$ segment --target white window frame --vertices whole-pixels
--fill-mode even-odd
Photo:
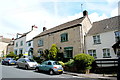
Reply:
[[[108,48],[104,48],[103,51],[103,58],[110,58],[111,57],[110,53],[110,49]]]
[[[95,49],[90,49],[92,50],[88,50],[88,54],[89,54],[95,58],[97,58],[96,51]]]
[[[100,35],[95,35],[94,37],[93,35],[93,40],[94,44],[101,44]]]

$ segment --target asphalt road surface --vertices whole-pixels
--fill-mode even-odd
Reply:
[[[20,68],[15,67],[17,66],[12,66],[0,65],[2,68],[2,80],[14,80],[18,79],[16,80],[22,79],[23,80],[23,78],[27,78],[24,80],[65,80],[63,79],[68,80],[96,80],[98,79],[93,79],[81,77],[72,75],[64,74],[65,73],[58,75],[49,75],[48,73],[44,72],[35,72],[35,70],[27,70]]]

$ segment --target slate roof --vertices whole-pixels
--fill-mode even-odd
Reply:
[[[120,16],[116,16],[111,18],[110,18],[99,21],[93,23],[92,27],[87,34],[87,36],[92,35],[93,35],[97,34],[111,31],[118,30],[118,29],[120,26],[119,24],[120,20]],[[118,20],[118,18],[119,18],[119,19]]]
[[[11,40],[12,42],[12,39],[6,38],[1,38],[0,42],[1,40],[1,42],[10,43]]]
[[[67,28],[71,27],[72,26],[78,25],[79,24],[83,21],[85,17],[81,17],[81,18],[76,19],[62,24],[48,30],[44,31],[32,39],[48,34],[56,31],[57,31]]]

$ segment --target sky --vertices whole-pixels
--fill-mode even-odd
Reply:
[[[90,19],[92,23],[96,21],[102,20],[108,18],[113,17],[118,15],[118,4],[119,0],[1,0],[0,3],[0,36],[6,37],[7,38],[11,38],[16,37],[16,33],[24,33],[30,31],[32,25],[36,25],[38,27],[39,33],[43,31],[43,27],[45,27],[48,29],[69,21],[82,17],[82,11],[87,10],[88,12],[88,16]]]

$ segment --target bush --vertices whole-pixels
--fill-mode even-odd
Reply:
[[[74,66],[74,61],[75,60],[71,59],[69,61],[65,63],[65,66],[71,67]]]
[[[58,61],[64,68],[65,64],[65,63],[61,61]]]
[[[77,54],[74,58],[75,65],[78,70],[84,70],[91,69],[91,65],[94,60],[94,57],[93,57],[88,54],[80,53],[82,54]]]
[[[14,54],[14,52],[11,52],[7,55],[5,56],[8,57],[15,58],[17,55]]]

